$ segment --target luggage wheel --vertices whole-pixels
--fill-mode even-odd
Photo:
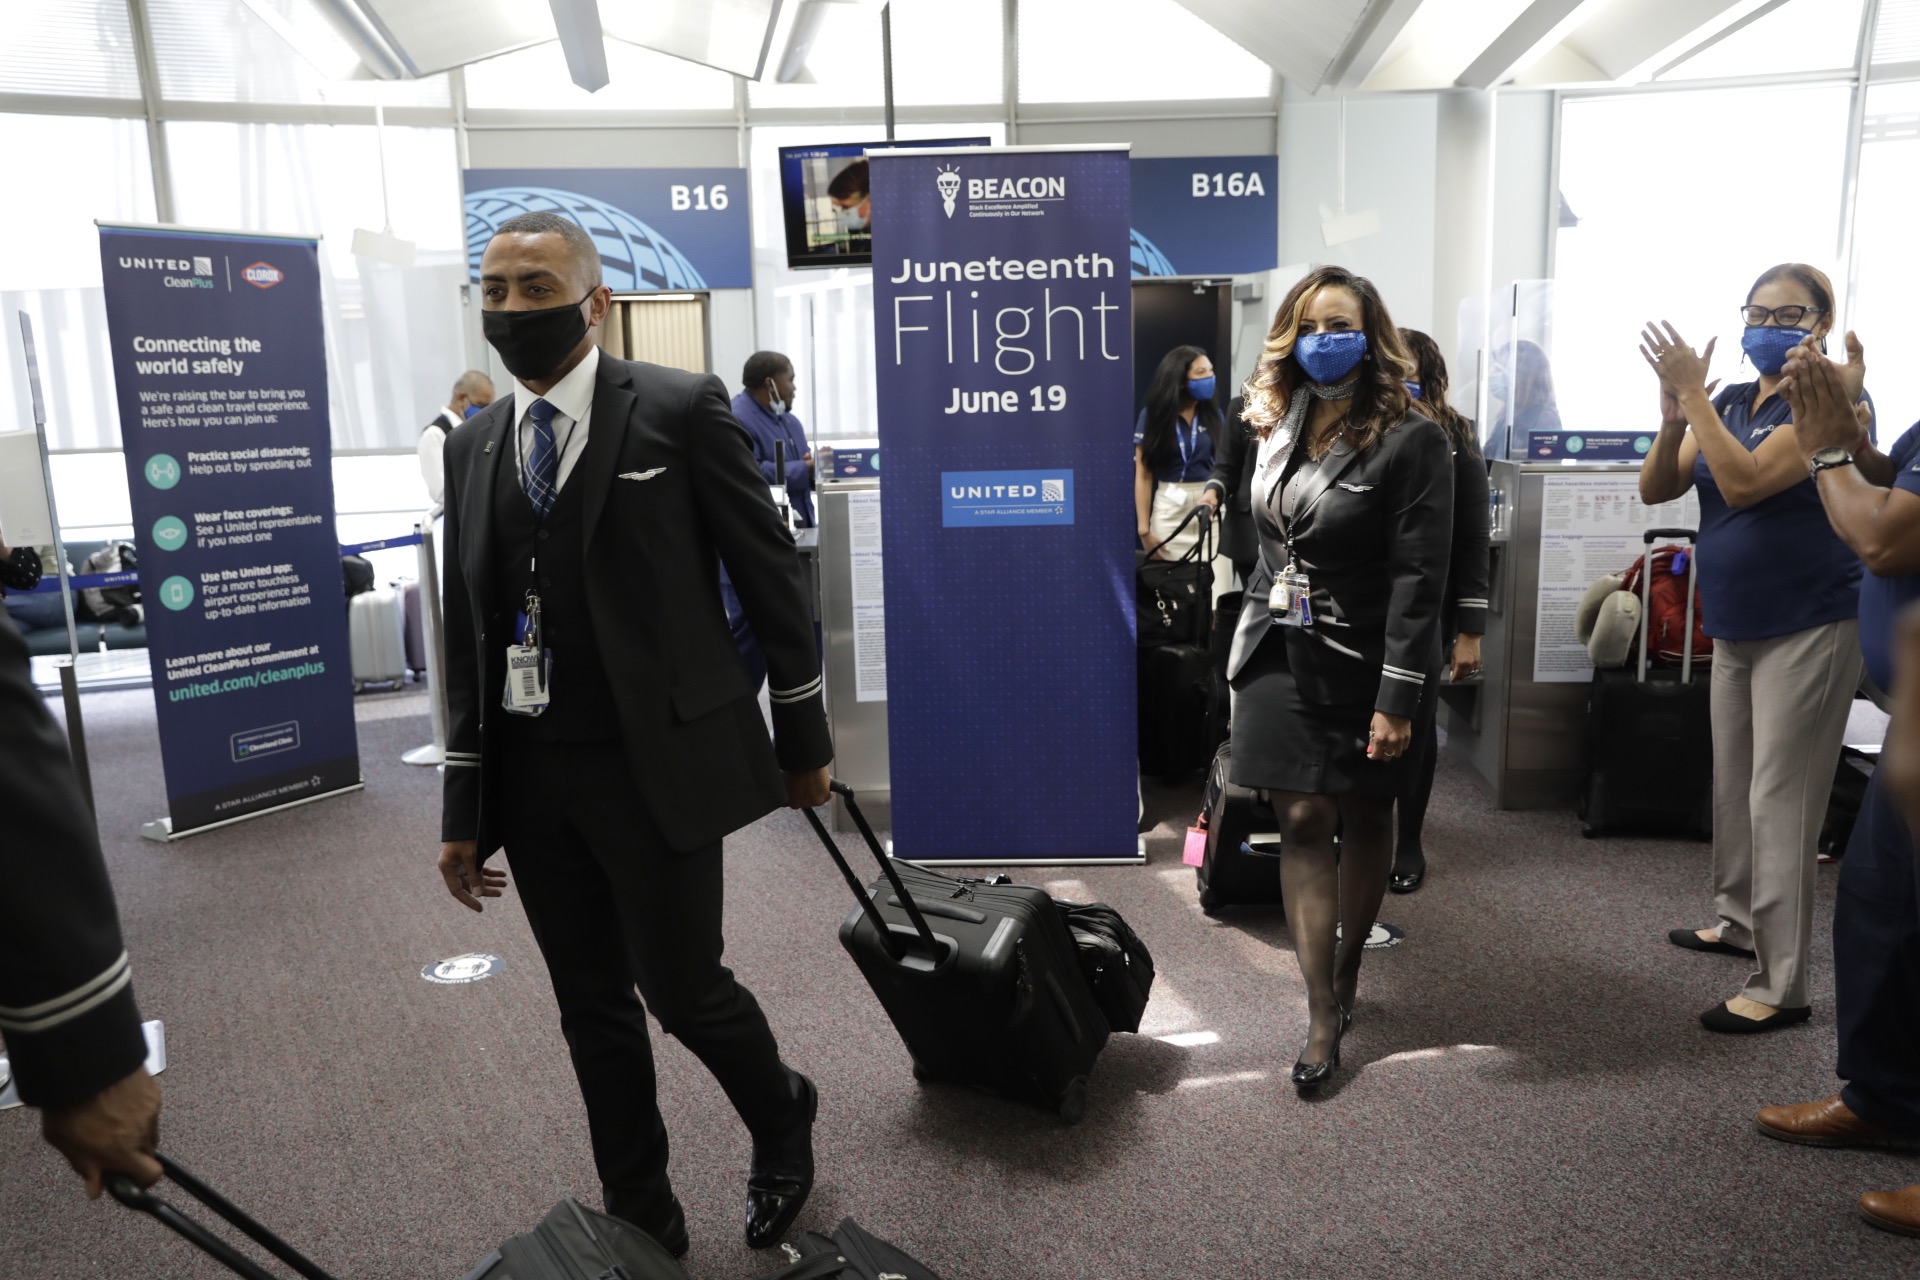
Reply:
[[[1076,1125],[1085,1117],[1087,1103],[1087,1083],[1085,1077],[1076,1077],[1068,1086],[1058,1106],[1059,1117],[1066,1125]]]
[[[927,1068],[916,1059],[912,1061],[911,1068],[912,1075],[915,1081],[922,1084],[932,1083],[935,1078]]]
[[[1210,888],[1201,888],[1198,897],[1198,901],[1203,913],[1209,916],[1217,916],[1224,905],[1221,901],[1218,894]]]

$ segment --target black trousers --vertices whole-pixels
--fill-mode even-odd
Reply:
[[[1920,883],[1917,878],[1914,840],[1876,770],[1869,784],[1862,810],[1841,865],[1834,925],[1836,1000],[1839,1049],[1837,1073],[1848,1082],[1841,1094],[1846,1105],[1869,1123],[1887,1129],[1920,1134]]]
[[[498,810],[511,871],[548,969],[588,1116],[594,1158],[610,1204],[655,1204],[667,1191],[668,1138],[656,1102],[656,1082],[646,1018],[648,1011],[708,1067],[755,1139],[776,1137],[797,1119],[797,1100],[767,1020],[754,998],[722,962],[723,865],[720,843],[684,854],[669,849],[637,795],[620,742],[550,743],[509,740]]]

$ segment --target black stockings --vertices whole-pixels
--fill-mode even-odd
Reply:
[[[1280,872],[1287,920],[1307,991],[1310,1020],[1309,1039],[1301,1060],[1308,1063],[1324,1062],[1331,1056],[1343,1010],[1352,1010],[1364,943],[1376,918],[1392,866],[1391,799],[1335,796],[1281,791],[1272,793],[1273,808],[1284,831]],[[1341,838],[1337,851],[1333,840],[1337,831]],[[1336,922],[1342,935],[1336,945]]]

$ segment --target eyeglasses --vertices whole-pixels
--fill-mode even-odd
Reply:
[[[1824,308],[1790,305],[1772,308],[1754,305],[1742,307],[1742,314],[1746,324],[1751,327],[1766,325],[1771,317],[1782,327],[1796,327],[1807,315],[1824,313]]]

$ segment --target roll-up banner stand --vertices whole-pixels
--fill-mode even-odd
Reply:
[[[105,297],[169,812],[142,832],[164,840],[361,787],[333,489],[317,240],[156,227],[100,224]]]
[[[894,852],[904,860],[1008,864],[1142,861],[1137,811],[1128,157],[1125,146],[873,151],[870,158],[879,429],[887,476],[881,489]]]

